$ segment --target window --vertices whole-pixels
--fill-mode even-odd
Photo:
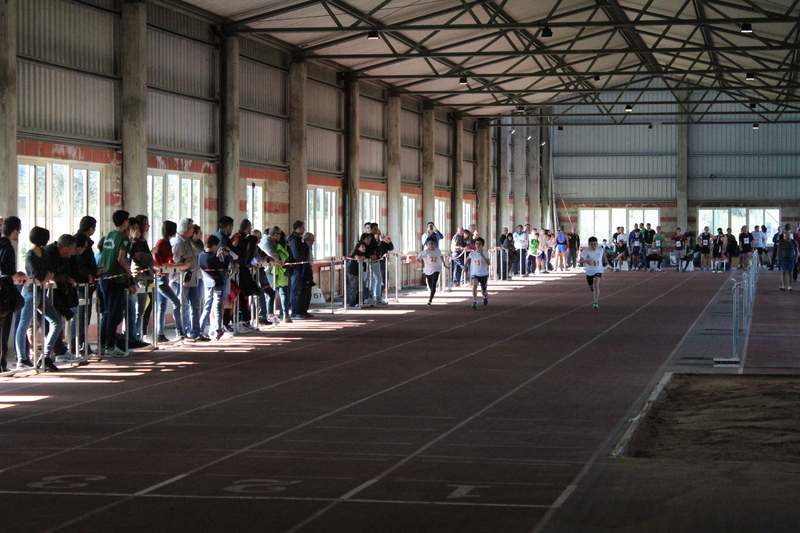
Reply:
[[[422,234],[417,235],[417,226],[416,222],[417,216],[417,199],[403,194],[402,201],[402,253],[413,253],[421,248],[419,240]]]
[[[594,236],[601,242],[604,238],[610,243],[617,227],[624,227],[626,233],[632,232],[633,224],[650,223],[653,230],[660,224],[660,215],[658,209],[647,209],[635,208],[631,209],[621,208],[611,209],[579,209],[579,232],[582,242],[587,242],[589,237]]]
[[[451,231],[450,230],[447,214],[448,208],[448,203],[446,200],[435,198],[435,206],[434,223],[446,240],[449,240]]]
[[[770,237],[778,230],[780,223],[780,209],[774,208],[752,208],[741,207],[737,208],[705,209],[698,209],[697,231],[701,232],[706,225],[712,233],[716,233],[717,228],[722,228],[723,232],[730,228],[736,236],[741,230],[742,226],[746,226],[752,231],[755,225],[767,225],[768,244],[772,242]]]
[[[263,186],[253,183],[246,186],[247,213],[247,217],[251,222],[254,228],[266,233],[267,229],[264,226],[264,207],[265,203]]]
[[[363,231],[364,224],[368,222],[377,223],[382,230],[386,228],[381,224],[382,204],[382,199],[380,195],[368,192],[361,192],[359,199],[359,207],[360,223],[359,228]]]
[[[89,215],[98,220],[98,227],[101,227],[101,179],[102,173],[99,166],[80,163],[56,162],[33,162],[18,164],[18,215],[23,224],[22,235],[26,235],[34,225],[50,229],[51,241],[66,233],[73,234],[78,231],[81,217]],[[22,259],[29,248],[30,244],[27,238],[19,238],[19,252]]]
[[[182,218],[192,218],[196,224],[202,226],[202,212],[203,199],[201,195],[201,179],[198,175],[186,174],[149,172],[147,176],[147,212],[151,227],[148,237],[150,244],[161,238],[161,231],[164,220],[170,220],[177,223]],[[210,229],[207,234],[213,233]]]
[[[474,209],[474,205],[470,202],[465,202],[461,205],[463,205],[463,213],[462,228],[469,229],[470,225],[473,224]]]
[[[307,226],[307,231],[315,235],[315,243],[313,248],[315,260],[336,255],[338,234],[337,229],[338,210],[337,195],[335,190],[320,188],[312,188],[307,191],[307,211],[308,215]]]

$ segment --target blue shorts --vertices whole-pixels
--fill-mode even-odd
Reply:
[[[781,261],[780,266],[780,270],[783,271],[788,271],[792,272],[794,269],[794,262],[792,261]]]
[[[474,276],[474,275],[470,278],[478,281],[481,287],[481,289],[485,291],[487,286],[488,279],[488,275],[486,276]]]
[[[567,245],[565,244],[557,244],[557,246],[556,250],[558,253],[562,253],[567,251]]]

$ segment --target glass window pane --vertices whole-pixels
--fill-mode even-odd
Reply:
[[[732,208],[730,211],[731,221],[730,221],[732,232],[738,239],[738,235],[741,231],[741,228],[747,224],[746,219],[746,209],[742,208]]]
[[[634,224],[641,224],[644,220],[644,215],[643,210],[639,209],[628,209],[628,219],[626,229],[628,232],[634,230]]]
[[[716,235],[717,230],[721,228],[724,232],[727,227],[729,227],[729,211],[726,209],[714,209],[714,217],[713,228],[711,228],[711,232]]]
[[[19,218],[22,220],[29,216],[28,207],[28,186],[31,167],[27,165],[18,165],[18,203],[17,210]]]
[[[780,225],[780,213],[779,209],[765,209],[764,212],[765,223],[767,227],[768,242],[771,243],[771,237],[777,232]]]
[[[73,169],[72,178],[73,176],[72,191],[72,212],[73,224],[71,234],[78,230],[81,218],[87,214],[86,197],[86,187],[88,179],[88,171],[81,169]]]
[[[69,222],[68,218],[69,200],[68,180],[69,178],[69,166],[61,164],[52,164],[52,201],[47,207],[51,214],[51,220],[49,225],[44,227],[51,229],[51,237],[54,241],[63,232],[69,232]]]
[[[263,222],[264,203],[263,198],[263,186],[256,186],[254,193],[254,217],[252,220],[255,229],[264,230]]]
[[[611,237],[614,232],[611,230],[609,213],[608,210],[596,210],[594,220],[594,235],[581,234],[581,243],[583,244],[587,243],[589,237],[594,236],[598,239],[598,242],[602,244],[604,238],[607,242],[611,242]]]
[[[88,176],[88,191],[87,210],[89,215],[100,221],[101,203],[101,194],[100,190],[101,182],[101,171],[89,171]]]
[[[192,204],[191,199],[191,180],[187,178],[183,178],[181,181],[181,193],[180,214],[181,218],[192,217],[191,208]]]
[[[632,226],[627,226],[627,213],[626,209],[622,208],[616,208],[611,210],[611,222],[615,233],[617,227],[622,227],[628,229],[632,228]]]
[[[710,228],[713,226],[714,218],[714,214],[713,210],[709,209],[699,209],[698,212],[698,219],[697,226],[695,234],[701,233],[706,226]]]
[[[171,175],[167,175],[167,208],[166,215],[167,219],[171,220],[177,223],[179,219],[178,200],[178,176],[170,174]]]
[[[764,209],[749,209],[749,224],[751,231],[755,225],[760,225],[764,224]]]
[[[651,224],[651,228],[654,229],[660,225],[659,209],[645,209],[644,212],[644,222]]]
[[[202,207],[202,200],[200,191],[201,187],[201,181],[198,179],[194,179],[192,182],[192,217],[198,225],[202,225],[200,221],[201,219]]]
[[[46,167],[42,166],[36,166],[36,190],[35,194],[36,200],[36,225],[43,227],[47,227],[48,225],[46,220],[47,204],[47,182]]]

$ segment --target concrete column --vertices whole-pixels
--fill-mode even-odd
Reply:
[[[536,126],[529,126],[527,129],[527,137],[531,138],[527,141],[528,151],[527,155],[528,161],[528,194],[529,198],[528,215],[529,222],[533,228],[542,229],[540,197],[541,186],[540,171],[540,127]]]
[[[542,224],[546,229],[556,230],[558,225],[555,219],[553,192],[553,186],[551,172],[551,156],[550,133],[549,126],[543,126],[540,131],[540,146],[543,141],[545,146],[541,146],[540,154],[541,168],[542,166],[541,186],[543,219]]]
[[[121,99],[122,174],[123,207],[134,216],[141,213],[146,213],[147,203],[147,190],[146,186],[148,137],[147,130],[147,15],[146,2],[142,0],[125,0],[122,5],[121,30],[121,74],[122,78]]]
[[[219,216],[229,216],[234,219],[237,227],[239,222],[246,216],[246,181],[240,178],[240,152],[241,142],[239,106],[240,102],[240,67],[239,36],[226,36],[222,42],[222,59],[221,116],[221,162],[219,170]]]
[[[350,249],[357,241],[361,231],[359,220],[360,159],[360,132],[359,121],[360,117],[359,108],[360,91],[358,79],[348,79],[346,86],[346,105],[347,109],[346,118],[346,167],[344,193],[345,223],[345,248],[344,253],[349,253]]]
[[[0,189],[3,193],[0,197],[0,216],[6,217],[17,214],[18,192],[18,178],[16,144],[16,131],[18,111],[17,80],[17,0],[0,0]]]
[[[308,151],[306,89],[307,85],[307,64],[303,62],[294,62],[290,65],[289,76],[289,218],[289,223],[293,224],[295,220],[307,221],[307,159]]]
[[[388,233],[399,246],[402,224],[401,164],[401,100],[399,96],[389,96],[387,104],[387,215]]]
[[[475,167],[476,207],[477,222],[479,233],[487,242],[487,247],[493,247],[490,236],[492,223],[491,216],[492,187],[491,180],[491,129],[485,125],[479,125],[477,129],[475,151],[476,163]]]
[[[528,215],[528,209],[525,204],[527,188],[526,169],[526,155],[525,150],[527,141],[526,138],[527,128],[523,126],[516,126],[513,136],[514,144],[512,157],[514,162],[514,184],[513,188],[514,194],[513,227],[512,231],[516,231],[516,226],[520,225],[524,226]]]
[[[423,224],[434,220],[435,212],[435,138],[434,140],[435,113],[432,106],[426,105],[423,109],[421,126],[422,130],[422,202]]]
[[[497,213],[496,228],[496,232],[499,237],[504,227],[509,227],[509,219],[511,212],[509,203],[510,197],[510,148],[509,144],[510,128],[506,125],[504,120],[504,125],[498,128],[498,182],[496,198],[496,207]]]
[[[462,226],[463,222],[464,179],[463,172],[464,148],[464,140],[463,119],[457,115],[453,125],[454,130],[453,163],[453,185],[451,201],[451,234],[454,235],[457,228]]]
[[[688,124],[676,124],[676,145],[677,149],[676,166],[676,185],[677,207],[677,226],[685,230],[688,220],[688,160],[689,128]],[[697,232],[697,227],[692,230]]]

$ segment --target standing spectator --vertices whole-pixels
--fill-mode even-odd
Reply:
[[[783,238],[783,232],[779,226],[772,238],[773,247],[769,269],[772,270],[778,265],[777,260],[778,249],[778,245]],[[766,228],[762,225],[762,231],[766,236]]]
[[[305,225],[303,221],[298,220],[293,223],[293,232],[287,238],[287,243],[295,263],[302,263],[308,260],[308,254],[303,242],[303,235],[305,232]],[[301,318],[299,298],[304,286],[304,281],[302,275],[303,264],[296,264],[293,269],[291,288],[290,304],[292,312],[292,319]]]
[[[239,290],[236,304],[239,312],[239,320],[236,327],[245,331],[252,331],[256,329],[251,324],[250,298],[257,295],[259,291],[254,278],[250,269],[251,262],[255,254],[255,247],[251,239],[252,223],[246,218],[240,222],[240,229],[232,238],[232,250],[237,258],[238,268],[238,275],[236,283]]]
[[[701,269],[706,270],[711,270],[711,258],[712,236],[709,231],[709,227],[705,226],[703,232],[698,237],[698,246],[701,259]]]
[[[212,334],[216,340],[220,340],[225,332],[222,326],[224,289],[230,260],[229,255],[229,250],[219,248],[219,238],[215,235],[210,235],[207,239],[206,249],[197,257],[204,285],[205,295],[205,301],[200,322],[200,337],[209,339]],[[214,325],[213,330],[209,331],[212,309],[214,313]]]
[[[347,298],[349,307],[360,307],[359,300],[359,287],[363,287],[362,276],[362,267],[367,256],[367,247],[366,243],[359,241],[349,256],[350,258],[347,263],[347,271],[348,291]]]
[[[657,226],[654,234],[653,241],[659,249],[659,254],[663,255],[664,243],[664,236],[661,229],[661,226]]]
[[[517,231],[513,233],[514,245],[517,255],[516,259],[514,262],[514,274],[517,275],[522,274],[527,276],[527,252],[529,244],[529,236],[528,232],[524,230],[522,225],[517,225]]]
[[[571,232],[567,234],[568,240],[568,247],[567,268],[575,268],[577,265],[578,250],[580,249],[580,237],[578,233],[576,233],[574,227],[571,227]]]
[[[782,284],[779,290],[784,290],[793,291],[792,284],[792,275],[798,255],[798,245],[791,232],[791,226],[787,223],[781,233],[781,237],[775,247],[778,253]]]
[[[76,281],[73,276],[72,259],[76,254],[77,246],[76,238],[68,233],[60,236],[57,241],[47,245],[42,249],[48,265],[48,269],[53,273],[53,279],[56,283],[55,289],[52,293],[52,304],[62,319],[70,320],[74,316],[73,309],[77,306],[78,298],[76,287]],[[59,335],[53,348],[56,362],[63,362],[68,363],[77,362],[80,358],[69,352],[63,341],[63,336]]]
[[[460,287],[463,273],[464,253],[466,246],[466,242],[464,236],[464,231],[462,227],[458,227],[451,241],[451,261],[453,272],[453,287]]]
[[[718,227],[717,234],[712,241],[712,249],[713,271],[716,272],[724,272],[724,256],[726,248],[726,238],[721,228]]]
[[[143,341],[152,306],[146,292],[153,280],[153,272],[154,262],[152,253],[146,240],[150,227],[148,219],[145,215],[139,215],[129,220],[131,245],[129,251],[129,257],[134,275],[137,292],[129,298],[129,312],[128,317],[130,324],[125,324],[130,331],[128,347],[135,349],[149,347],[149,343]],[[144,292],[139,292],[139,289],[144,289]]]
[[[18,241],[21,228],[21,220],[15,216],[11,216],[2,221],[2,235],[0,239],[0,275],[12,277],[15,282],[24,280],[26,277],[24,273],[17,270],[16,251],[13,244]],[[11,311],[4,316],[0,317],[0,372],[9,372],[8,363],[9,356],[13,356],[9,342],[10,333],[14,325],[15,312]],[[9,290],[17,291],[17,287],[13,287]]]
[[[97,221],[94,217],[85,216],[80,220],[78,234],[76,234],[76,240],[80,234],[85,236],[87,244],[82,253],[76,255],[73,259],[75,269],[79,277],[87,279],[87,284],[78,288],[78,297],[90,302],[95,290],[95,283],[99,275],[103,274],[104,270],[98,266],[92,249],[95,243],[91,238],[96,232]],[[88,304],[78,307],[77,311],[78,319],[73,326],[77,326],[77,336],[73,334],[72,338],[77,338],[77,344],[73,348],[73,353],[87,353],[91,355],[97,352],[86,346],[86,331],[91,319],[93,306]]]
[[[763,262],[763,254],[765,245],[764,242],[764,236],[761,230],[759,225],[755,225],[752,232],[754,253],[754,259],[756,262],[757,267],[762,266]]]
[[[105,269],[104,279],[100,283],[102,289],[104,301],[104,312],[100,335],[100,339],[106,349],[106,354],[112,357],[128,357],[128,352],[119,349],[116,345],[116,331],[122,320],[128,295],[132,286],[132,274],[127,257],[130,241],[127,231],[129,224],[129,212],[122,210],[113,212],[112,218],[115,229],[108,233],[103,240],[103,248],[99,264]]]
[[[369,270],[369,280],[370,291],[374,298],[376,305],[385,305],[387,303],[383,297],[383,279],[380,260],[381,259],[380,246],[380,239],[381,233],[377,223],[370,223],[370,231],[372,238],[368,252],[370,257]]]
[[[387,234],[382,234],[379,249],[380,265],[382,281],[387,279],[386,271],[387,263],[386,257],[388,253],[394,250],[394,246],[391,237]],[[385,300],[381,302],[384,304],[389,304]]]
[[[687,246],[687,238],[681,232],[681,228],[677,228],[675,236],[673,238],[675,249],[672,253],[675,260],[676,267],[676,271],[680,269],[681,263],[681,258],[685,249]]]
[[[732,229],[727,227],[725,238],[725,243],[726,247],[725,251],[726,263],[732,271],[732,259],[739,255],[739,247],[736,238],[732,233]],[[723,270],[725,270],[725,265],[723,265]]]
[[[642,265],[644,267],[649,267],[648,261],[646,260],[646,256],[649,252],[649,250],[654,242],[655,238],[655,230],[652,229],[650,223],[640,225],[640,229],[642,229],[642,238],[644,242],[641,253]]]
[[[529,273],[535,274],[536,272],[539,255],[540,249],[539,251],[540,246],[539,233],[537,232],[532,233],[529,243],[527,267]]]
[[[278,252],[277,245],[281,238],[281,229],[277,226],[273,226],[262,236],[259,247],[264,254],[265,260],[269,266],[265,270],[267,284],[263,287],[266,298],[266,306],[269,320],[276,324],[277,319],[274,310],[276,291],[277,290],[273,268],[272,264],[276,264],[283,269],[283,263]]]
[[[423,249],[426,245],[427,239],[434,236],[435,242],[435,248],[438,249],[439,247],[439,241],[444,238],[442,233],[438,230],[433,222],[428,222],[426,228],[426,232],[422,233],[421,242]]]
[[[739,234],[740,258],[740,265],[744,271],[749,268],[752,257],[753,245],[754,237],[752,233],[748,231],[747,226],[742,226],[740,236]]]
[[[312,288],[316,285],[313,279],[313,246],[315,241],[315,237],[313,233],[305,232],[303,236],[303,244],[308,262],[303,264],[299,274],[302,279],[302,285],[301,292],[298,299],[299,305],[298,314],[298,318],[305,319],[313,318],[309,311],[312,294]],[[378,260],[373,263],[377,268],[378,275],[373,277],[373,281],[379,274],[380,270]],[[377,290],[379,295],[381,294],[380,279],[378,279],[378,283]],[[379,300],[379,303],[386,303]]]
[[[200,335],[200,316],[202,301],[198,255],[192,238],[194,234],[194,221],[190,218],[184,218],[179,221],[177,228],[177,234],[172,245],[173,260],[178,263],[188,263],[187,270],[177,273],[173,278],[173,287],[182,303],[182,321],[185,337],[184,342],[195,343]]]
[[[556,235],[556,261],[555,268],[562,271],[566,270],[566,259],[568,247],[568,239],[563,226],[560,226],[557,234]]]
[[[285,232],[279,231],[279,238],[276,242],[276,248],[279,259],[278,263],[273,267],[275,272],[276,284],[275,289],[280,299],[282,313],[281,317],[284,322],[289,323],[293,322],[289,309],[290,305],[290,288],[291,280],[290,273],[291,267],[284,266],[286,262],[291,262],[291,254],[287,246]]]
[[[168,343],[169,339],[165,335],[165,320],[167,307],[170,302],[173,306],[173,314],[176,337],[179,341],[184,339],[183,324],[182,320],[183,310],[180,300],[171,286],[169,274],[160,274],[157,281],[157,301],[156,334],[158,343]],[[176,237],[177,231],[177,224],[169,219],[162,223],[162,237],[156,244],[154,250],[154,263],[160,267],[178,267],[182,269],[188,268],[188,263],[175,266],[170,240]]]
[[[501,279],[506,280],[510,280],[514,270],[514,266],[517,262],[517,251],[515,247],[515,241],[513,233],[508,233],[502,247],[504,250],[503,258],[501,266]]]

